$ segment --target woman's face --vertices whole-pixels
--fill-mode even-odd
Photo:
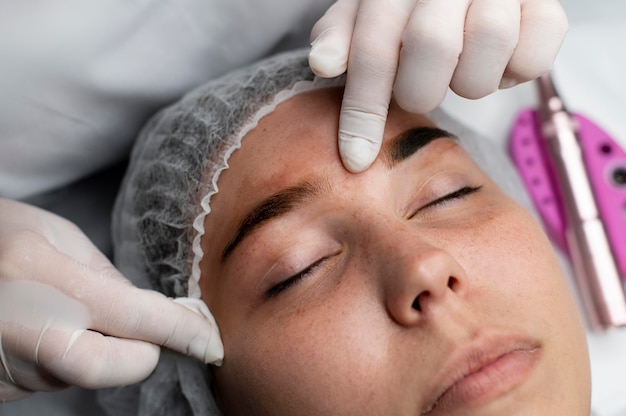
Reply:
[[[370,169],[360,174],[349,174],[341,165],[336,146],[341,89],[328,89],[302,94],[283,103],[248,134],[218,181],[220,191],[211,201],[212,211],[206,220],[201,284],[204,298],[218,321],[225,347],[224,366],[215,369],[217,393],[227,414],[344,415],[590,415],[589,370],[584,332],[568,284],[540,227],[533,218],[489,179],[452,138],[447,137],[426,118],[391,107],[381,155]]]

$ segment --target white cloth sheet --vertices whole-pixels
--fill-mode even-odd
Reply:
[[[120,159],[127,153],[139,128],[153,112],[204,81],[265,55],[280,45],[286,46],[295,39],[307,41],[314,20],[330,6],[332,0],[178,0],[174,1],[144,0],[133,1],[123,0],[90,1],[72,0],[0,0],[0,197],[22,198],[70,183]]]

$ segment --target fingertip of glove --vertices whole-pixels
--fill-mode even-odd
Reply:
[[[212,364],[220,367],[223,360],[224,354],[224,350],[217,322],[207,306],[202,300],[194,298],[181,298],[174,299],[174,302],[181,304],[201,316],[207,320],[210,328],[208,334],[203,334],[193,339],[189,345],[187,354],[207,364]]]
[[[219,332],[214,331],[209,338],[209,341],[206,350],[204,361],[205,364],[211,364],[217,366],[221,366],[223,361],[224,355],[224,349],[222,341]]]
[[[520,82],[515,79],[511,77],[506,77],[506,76],[501,79],[501,80],[498,87],[500,89],[506,89],[511,88],[519,84]]]
[[[327,78],[337,77],[345,72],[347,68],[347,61],[348,59],[347,52],[338,46],[336,42],[332,42],[332,38],[327,31],[323,31],[311,44],[309,55],[309,64],[313,72],[320,77]]]
[[[217,326],[214,326],[210,333],[206,336],[200,336],[192,340],[188,348],[188,355],[197,359],[207,364],[212,364],[218,366],[222,364],[224,353],[223,345]]]
[[[359,173],[369,168],[376,158],[378,153],[378,149],[373,147],[371,142],[367,139],[351,137],[349,138],[342,137],[340,132],[339,145],[340,153],[343,165],[349,171],[353,173]]]

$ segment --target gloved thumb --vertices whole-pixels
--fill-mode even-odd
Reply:
[[[375,160],[379,152],[381,147],[385,123],[387,115],[387,107],[383,103],[377,111],[366,108],[360,108],[352,105],[350,97],[344,95],[344,99],[341,112],[339,128],[338,143],[340,155],[345,168],[350,171],[356,173],[363,171],[369,167]],[[361,104],[374,104],[370,102]]]
[[[380,149],[399,58],[399,49],[388,45],[400,45],[403,30],[414,6],[413,1],[385,2],[385,7],[381,10],[381,3],[375,0],[369,1],[338,0],[316,24],[312,32],[314,40],[309,60],[311,66],[317,75],[326,76],[336,76],[347,67],[347,77],[339,123],[338,146],[342,161],[346,169],[352,172],[360,172],[368,168],[377,157]]]
[[[355,29],[358,2],[340,0],[332,6],[324,16],[316,24],[312,32],[313,40],[308,62],[317,76],[330,77],[341,75],[347,68],[348,72],[340,116],[338,136],[338,145],[341,158],[346,169],[355,173],[360,172],[368,168],[376,158],[380,149],[396,70],[397,52],[389,52],[384,40],[377,39],[375,44],[361,45],[363,41],[357,38],[353,39],[352,33]],[[356,43],[357,52],[351,49],[352,43]]]
[[[371,87],[370,80],[377,81],[365,67],[369,64],[357,53],[354,59],[363,63],[351,64],[344,96],[340,119],[338,148],[344,165],[349,171],[358,172],[365,170],[376,159],[381,145],[390,93],[391,85],[385,85],[377,88],[378,93],[372,95],[367,89]],[[338,0],[314,26],[311,33],[312,42],[309,57],[309,64],[315,74],[322,77],[337,77],[346,71],[357,17],[359,2],[351,0]],[[387,70],[387,84],[396,72]],[[371,72],[377,72],[377,68]]]

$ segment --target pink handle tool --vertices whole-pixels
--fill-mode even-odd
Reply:
[[[518,117],[514,125],[510,142],[510,154],[541,216],[548,234],[554,243],[569,255],[576,278],[577,287],[585,308],[589,324],[595,329],[604,329],[626,325],[626,296],[624,290],[624,281],[626,277],[626,153],[613,139],[592,122],[579,114],[570,114],[565,108],[552,82],[550,75],[546,74],[537,80],[541,102],[539,110],[525,110]]]

